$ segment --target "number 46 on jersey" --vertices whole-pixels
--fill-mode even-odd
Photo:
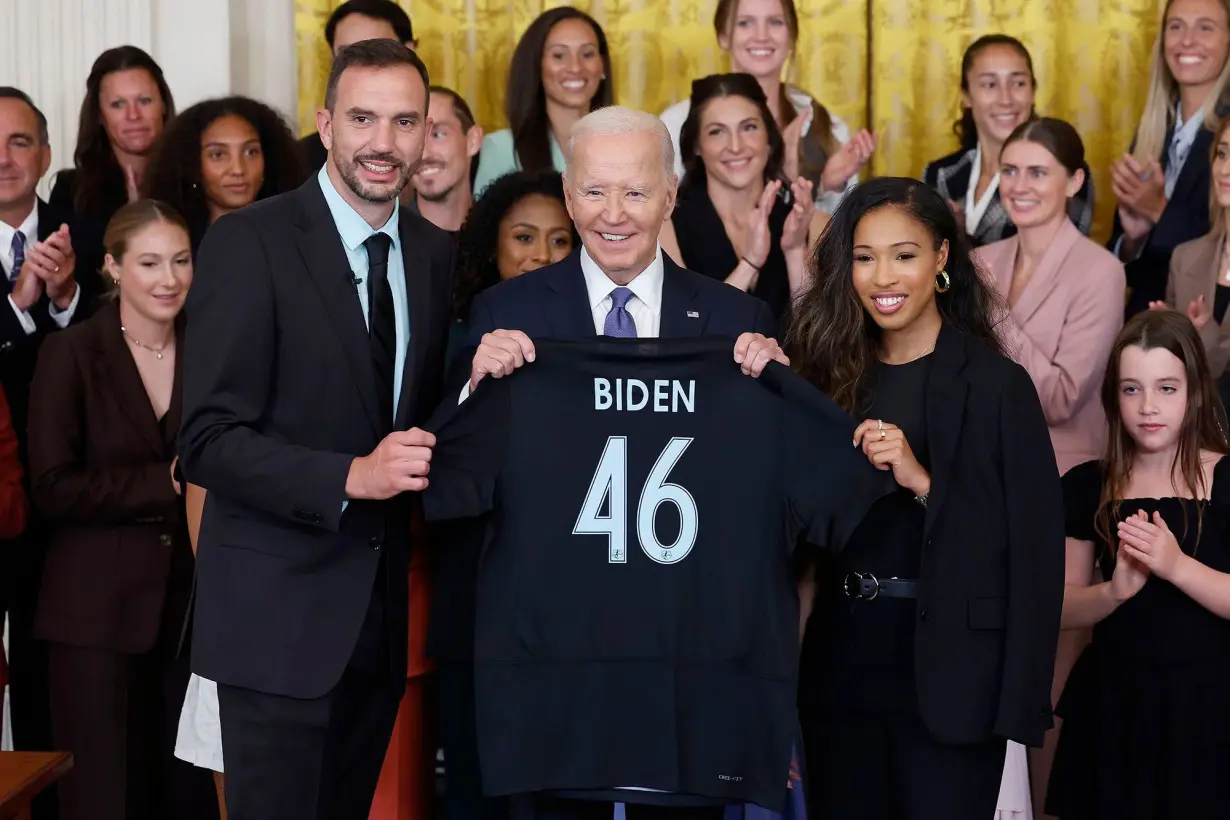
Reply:
[[[636,534],[641,548],[650,559],[661,564],[676,564],[687,556],[695,544],[698,528],[697,506],[691,494],[682,486],[667,482],[668,476],[693,439],[678,437],[671,439],[658,457],[641,490],[636,511]],[[610,436],[607,441],[574,526],[573,535],[604,535],[608,537],[609,564],[626,564],[628,541],[628,485],[627,438],[623,436]],[[658,539],[655,529],[656,517],[660,506],[665,503],[673,504],[678,511],[680,522],[679,533],[673,544],[664,545]],[[608,509],[608,515],[600,515],[605,503]]]

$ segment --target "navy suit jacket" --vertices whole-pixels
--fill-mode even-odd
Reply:
[[[483,334],[496,329],[520,330],[533,339],[575,340],[596,336],[579,250],[560,262],[503,282],[477,295],[470,310],[468,347],[476,348]],[[712,336],[736,336],[745,332],[758,332],[770,337],[776,333],[776,324],[768,307],[763,301],[725,283],[682,268],[663,253],[664,270],[659,338],[678,338]],[[462,358],[468,372],[469,360]]]
[[[476,295],[471,308],[466,343],[451,365],[448,388],[438,418],[457,405],[459,394],[470,373],[475,348],[485,333],[498,329],[523,331],[530,339],[575,340],[597,336],[578,250],[562,261],[500,283]],[[472,659],[476,578],[486,519],[433,523],[433,581],[432,610],[429,620],[428,653],[441,660],[468,662]],[[680,338],[710,336],[736,337],[745,332],[756,332],[773,337],[777,326],[765,302],[725,283],[680,267],[663,253],[664,270],[659,338]]]

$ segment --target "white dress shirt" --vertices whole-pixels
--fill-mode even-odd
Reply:
[[[662,305],[664,270],[662,250],[659,245],[652,263],[625,286],[634,294],[625,306],[636,326],[638,338],[657,338],[659,334]],[[588,253],[583,246],[580,255],[580,264],[583,274],[596,333],[600,336],[604,335],[606,318],[613,304],[611,294],[619,286],[608,277]],[[460,393],[459,404],[471,394],[468,380]]]
[[[38,233],[38,204],[16,230],[6,223],[0,221],[0,267],[12,283],[16,283],[13,274],[15,262],[12,246],[13,238],[16,233],[22,233],[24,240],[26,258],[28,258],[29,250],[37,241]],[[67,309],[61,310],[52,302],[49,307],[49,313],[54,322],[61,328],[67,327],[71,320],[79,303],[81,289],[79,285]],[[14,301],[11,294],[6,299],[27,336],[33,334],[38,330],[34,320],[28,311],[21,310]]]
[[[1167,199],[1171,198],[1192,146],[1204,123],[1205,111],[1203,107],[1184,123],[1182,119],[1182,104],[1176,104],[1174,129],[1167,151],[1167,164],[1165,170],[1164,189]]]
[[[971,169],[971,178],[968,186],[964,205],[966,225],[966,233],[970,235],[974,234],[998,188],[1001,174],[997,171],[980,198],[975,199],[975,193],[982,165],[981,148],[976,144]]]
[[[659,245],[654,259],[647,268],[630,281],[626,287],[635,295],[626,305],[626,309],[635,321],[638,338],[657,338],[659,334],[664,274],[662,251]],[[606,318],[613,304],[611,294],[619,286],[608,277],[583,247],[580,254],[580,264],[584,277],[596,333],[604,336]]]

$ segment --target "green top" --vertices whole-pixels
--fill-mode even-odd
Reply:
[[[506,174],[520,169],[521,165],[515,154],[511,130],[505,129],[486,135],[481,146],[480,159],[474,186],[474,192],[476,199],[492,181]],[[550,139],[552,162],[555,169],[561,173],[565,171],[565,162],[563,154],[553,134]]]

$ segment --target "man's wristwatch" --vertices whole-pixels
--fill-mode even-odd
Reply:
[[[918,503],[925,509],[928,503],[928,495],[915,495],[914,500]]]

